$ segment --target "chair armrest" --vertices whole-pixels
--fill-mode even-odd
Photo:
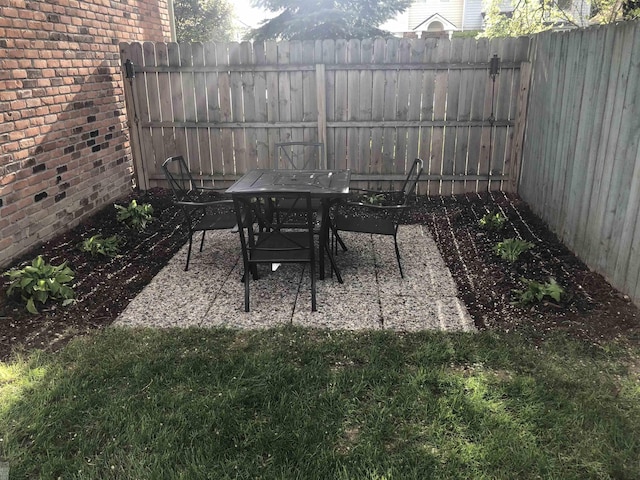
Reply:
[[[350,188],[350,192],[356,192],[360,193],[361,192],[365,193],[378,194],[394,194],[405,193],[401,190],[377,190],[358,188]]]
[[[232,200],[216,200],[218,201],[200,202],[174,201],[175,205],[187,207],[205,207],[210,206],[221,205],[225,204],[230,205],[234,204]]]
[[[363,207],[368,209],[382,211],[386,210],[391,211],[397,211],[409,208],[409,205],[382,205],[370,204],[359,202],[347,202],[341,205],[349,207]]]
[[[194,188],[195,190],[210,191],[224,191],[228,188],[226,187],[215,187],[199,186],[195,186]]]

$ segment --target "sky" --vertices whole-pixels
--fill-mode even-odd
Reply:
[[[234,7],[236,16],[236,20],[242,26],[254,28],[260,25],[260,21],[270,16],[270,12],[259,8],[255,8],[251,6],[251,0],[231,0]]]

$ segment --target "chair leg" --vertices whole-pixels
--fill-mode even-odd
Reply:
[[[205,232],[203,229],[202,236],[202,237],[200,245],[200,252],[202,252],[203,248],[204,241],[205,237]]]
[[[311,296],[312,310],[313,312],[317,311],[316,296],[316,278],[315,265],[315,261],[311,262],[310,263],[311,287]]]
[[[250,282],[249,276],[246,274],[248,273],[250,268],[249,265],[245,265],[244,283],[245,291],[244,299],[245,301],[245,312],[249,312],[250,310],[249,286]]]
[[[330,261],[331,274],[336,273],[336,277],[339,283],[344,283],[340,272],[335,261],[335,259],[331,253],[331,247],[326,245],[325,249],[328,248],[327,254]],[[324,251],[319,253],[324,254]],[[337,252],[337,245],[336,247],[336,254]]]
[[[347,251],[348,249],[343,241],[339,235],[337,229],[335,229],[332,225],[332,230],[337,242],[336,241],[335,250],[337,254],[337,246],[339,243],[343,251]]]
[[[189,264],[192,246],[192,233],[190,233],[189,240],[188,252],[187,257],[185,269],[185,271],[188,271]]]
[[[401,278],[404,278],[404,276],[401,261],[400,253],[396,235],[394,235],[394,243],[397,260],[401,276]]]

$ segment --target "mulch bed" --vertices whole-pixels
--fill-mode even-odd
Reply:
[[[501,194],[486,197],[475,195],[420,198],[410,216],[410,222],[428,225],[455,280],[461,296],[479,329],[524,332],[533,339],[543,340],[549,332],[562,331],[574,337],[597,343],[614,339],[634,343],[640,340],[640,311],[623,295],[614,289],[599,275],[592,272],[563,245],[517,196]],[[110,325],[136,295],[183,245],[187,237],[180,226],[181,214],[173,205],[167,191],[155,189],[144,193],[134,194],[118,203],[125,204],[132,198],[153,205],[155,219],[142,234],[124,229],[115,219],[115,208],[110,204],[80,225],[34,249],[17,261],[13,266],[23,266],[38,255],[43,255],[48,262],[58,264],[66,260],[76,274],[74,288],[79,302],[66,308],[53,305],[34,315],[27,313],[22,305],[5,295],[6,284],[0,288],[0,359],[7,360],[14,349],[28,352],[33,349],[57,350],[74,337]],[[565,294],[560,302],[544,301],[525,308],[513,304],[512,289],[523,288],[522,277],[543,282],[553,277],[564,289]],[[98,233],[107,236],[117,233],[126,237],[127,242],[118,258],[92,257],[76,248],[80,241]],[[495,243],[509,237],[519,237],[535,244],[534,248],[526,252],[513,264],[499,258],[492,250]],[[478,221],[486,212],[501,212],[509,219],[502,231],[480,229]]]

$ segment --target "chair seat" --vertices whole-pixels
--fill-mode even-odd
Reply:
[[[228,229],[232,229],[237,224],[235,212],[231,212],[223,214],[208,214],[198,219],[193,228],[194,231],[207,230]]]
[[[236,215],[243,255],[244,271],[243,279],[245,287],[245,311],[249,311],[250,304],[249,293],[249,273],[253,275],[254,280],[258,280],[257,263],[308,263],[311,283],[311,302],[312,312],[316,310],[314,216],[311,206],[311,192],[260,192],[260,195],[240,195],[234,196]],[[292,206],[288,211],[282,208],[285,202]],[[257,231],[254,223],[258,224]]]
[[[414,194],[423,169],[423,160],[415,158],[410,168],[401,190],[376,193],[370,190],[359,190],[369,196],[369,203],[361,202],[348,202],[338,205],[333,224],[333,233],[338,243],[344,245],[339,235],[338,231],[346,231],[393,236],[396,256],[401,277],[404,278],[397,236],[398,227],[403,221],[409,206],[408,202]],[[374,199],[376,203],[371,203]]]
[[[280,234],[271,232],[259,234],[256,241],[256,247],[251,253],[250,262],[270,262],[277,263],[298,262],[310,259],[310,249],[315,247],[309,245],[308,232],[288,232]]]
[[[390,218],[370,217],[348,216],[338,215],[335,219],[335,225],[337,230],[386,235],[395,235],[395,228],[394,221]]]

